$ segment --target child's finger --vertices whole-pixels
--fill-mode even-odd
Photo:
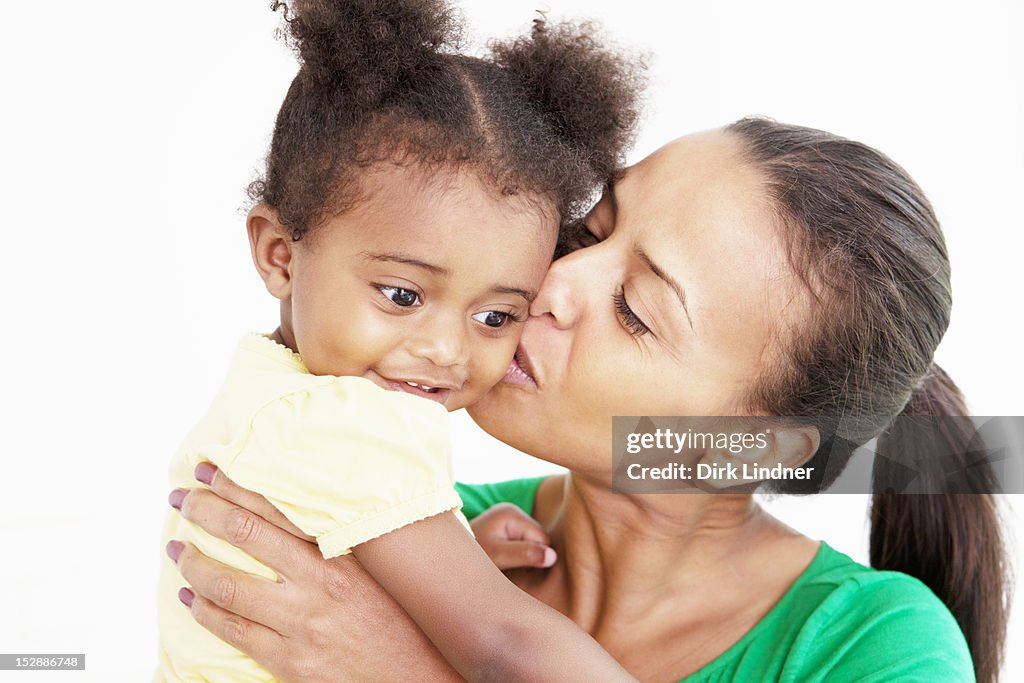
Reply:
[[[544,568],[551,567],[557,561],[557,554],[554,549],[545,544],[528,541],[503,541],[493,544],[489,550],[488,554],[496,566],[501,570],[527,567]]]
[[[504,529],[505,537],[512,541],[528,541],[546,546],[550,545],[550,537],[541,525],[535,520],[516,508],[519,514],[508,514],[504,520]]]

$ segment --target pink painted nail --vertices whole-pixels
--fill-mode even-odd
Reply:
[[[176,563],[184,547],[180,541],[175,540],[171,540],[167,545],[165,549],[168,556]]]
[[[188,607],[191,608],[194,599],[194,595],[192,591],[184,587],[179,590],[178,595],[180,601]]]
[[[181,510],[183,500],[187,494],[187,489],[177,488],[170,492],[168,499],[170,505],[176,509]]]
[[[194,471],[194,475],[197,480],[211,486],[214,475],[216,474],[217,468],[209,462],[201,462],[196,467]]]

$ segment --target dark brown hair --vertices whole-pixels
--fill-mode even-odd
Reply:
[[[264,176],[249,186],[250,198],[274,207],[296,240],[327,218],[358,202],[360,170],[384,160],[433,166],[469,167],[498,192],[508,195],[524,193],[552,205],[568,225],[585,209],[593,191],[620,166],[635,129],[643,63],[602,47],[590,24],[550,26],[538,17],[529,37],[491,44],[489,57],[479,58],[457,53],[462,28],[451,7],[441,0],[300,0],[272,3],[272,10],[284,10],[283,34],[302,62],[279,111]]]
[[[930,442],[914,432],[910,416],[967,416],[962,396],[950,378],[933,361],[933,355],[950,321],[951,301],[949,260],[939,223],[923,192],[902,168],[871,147],[821,131],[752,117],[726,127],[741,140],[747,157],[763,175],[766,189],[787,238],[794,268],[812,296],[810,321],[779,344],[778,360],[766,369],[748,400],[750,405],[777,415],[824,418],[837,432],[807,464],[821,475],[807,484],[786,481],[777,491],[808,494],[832,483],[857,446],[879,436],[874,472],[870,560],[875,568],[901,571],[921,579],[947,604],[964,633],[972,655],[977,680],[985,683],[997,680],[1007,622],[1007,563],[996,501],[992,493],[896,494],[892,485],[899,473],[886,453],[920,453],[919,461],[940,464],[928,456]],[[963,453],[972,435],[952,419],[939,437],[952,452]],[[993,491],[991,469],[978,468],[975,491]]]

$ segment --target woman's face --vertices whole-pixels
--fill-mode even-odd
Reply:
[[[469,410],[481,427],[516,448],[578,471],[607,475],[611,469],[611,417],[649,415],[736,415],[774,346],[769,342],[802,314],[803,300],[758,174],[743,158],[739,141],[725,132],[715,131],[678,139],[626,171],[610,188],[586,220],[592,243],[553,263],[531,308],[516,360],[504,380]]]

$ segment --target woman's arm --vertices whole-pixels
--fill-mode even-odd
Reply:
[[[568,619],[512,586],[452,515],[440,515],[403,528],[357,547],[356,555],[408,610],[449,659],[469,678],[509,680],[559,680],[583,676],[589,680],[631,680],[627,673],[595,642]],[[190,606],[201,624],[262,662],[263,657],[235,641],[248,640],[280,657],[279,639],[296,630],[309,629],[305,599],[321,607],[348,596],[349,610],[374,596],[350,591],[351,571],[345,571],[344,590],[318,598],[317,592],[337,587],[336,578],[312,582],[287,598],[298,603],[286,612],[299,620],[268,628],[267,621],[275,619],[287,585],[307,584],[297,580],[317,565],[337,562],[322,560],[313,545],[290,536],[298,530],[272,508],[264,513],[272,523],[254,516],[244,508],[269,506],[261,497],[239,488],[219,473],[211,478],[213,489],[235,501],[235,507],[203,490],[192,491],[181,504],[182,515],[262,560],[282,576],[278,584],[238,573],[205,557],[189,546],[177,558],[182,572],[198,594]],[[363,570],[360,579],[390,598]],[[304,674],[314,676],[320,668],[315,657]],[[321,634],[309,641],[331,643]],[[365,637],[354,642],[366,646]]]
[[[183,589],[182,598],[200,624],[262,664],[278,678],[289,683],[316,683],[338,680],[340,670],[350,680],[403,680],[458,681],[460,677],[393,598],[349,555],[325,561],[314,543],[296,537],[298,531],[264,498],[234,485],[227,477],[215,473],[208,489],[193,489],[175,500],[183,516],[264,562],[281,576],[278,582],[267,581],[207,558],[190,544],[167,549],[192,590]]]

